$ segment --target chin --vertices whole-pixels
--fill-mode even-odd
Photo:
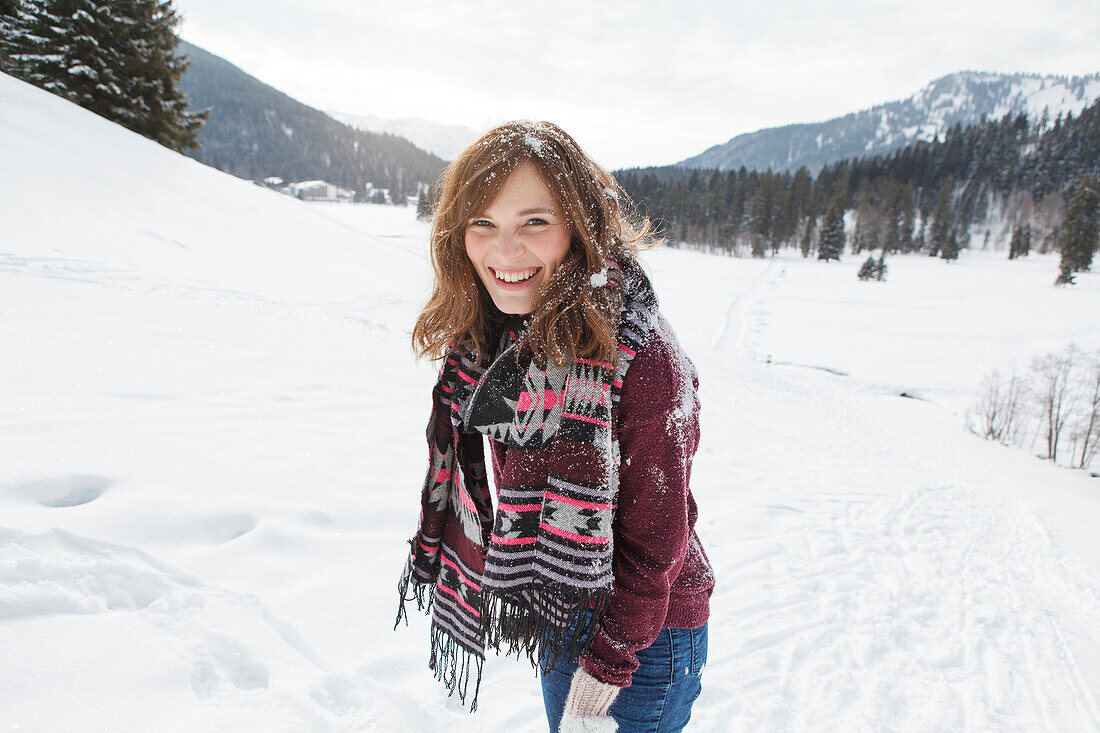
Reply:
[[[526,303],[504,302],[495,298],[493,300],[495,306],[503,313],[510,315],[523,315],[529,313],[533,310],[533,303]]]

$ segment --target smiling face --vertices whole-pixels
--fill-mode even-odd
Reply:
[[[532,163],[523,161],[509,174],[496,198],[485,211],[467,221],[464,238],[466,253],[497,308],[507,314],[525,314],[532,312],[540,288],[555,270],[570,248],[571,231],[549,188],[543,183]]]

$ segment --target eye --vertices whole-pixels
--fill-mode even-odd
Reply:
[[[526,223],[531,226],[537,226],[548,225],[547,221],[541,218],[535,217],[536,218],[529,219]]]
[[[484,219],[474,219],[469,222],[468,226],[475,228],[483,228],[492,226],[492,222],[488,220]]]

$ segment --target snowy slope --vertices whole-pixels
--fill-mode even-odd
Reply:
[[[446,160],[453,160],[470,143],[477,138],[478,133],[470,128],[458,125],[446,125],[415,117],[392,119],[371,115],[359,115],[328,110],[326,114],[344,124],[357,129],[374,132],[383,132],[401,136],[411,141],[417,146]]]
[[[1008,114],[1026,113],[1032,121],[1039,121],[1045,113],[1049,122],[1070,113],[1077,115],[1100,96],[1100,73],[1078,77],[960,72],[935,80],[909,98],[882,104],[827,121],[789,125],[742,134],[677,164],[687,167],[735,170],[743,166],[750,170],[794,171],[803,166],[815,172],[825,165],[843,159],[875,155],[939,137],[956,124],[966,127],[978,123],[982,118],[999,119]]]
[[[426,287],[425,225],[397,207],[305,205],[203,167],[38,90],[0,75],[0,464],[0,711],[8,728],[35,731],[147,730],[184,731],[545,731],[537,680],[521,661],[488,659],[478,714],[469,716],[429,678],[425,618],[393,632],[395,581],[417,516],[432,365],[413,361],[406,337]],[[953,267],[924,258],[894,258],[888,283],[858,283],[855,260],[827,265],[795,259],[733,260],[671,250],[646,255],[667,314],[700,369],[704,436],[693,474],[702,537],[720,582],[712,601],[710,656],[693,731],[823,730],[1100,731],[1100,545],[1093,527],[1100,511],[1098,480],[965,434],[960,410],[977,392],[976,376],[1010,358],[1025,360],[1071,338],[1083,346],[1100,347],[1100,327],[1076,314],[1100,304],[1100,278],[1085,275],[1074,290],[1053,291],[1051,259],[1006,263],[967,255]],[[1042,302],[1045,327],[1016,313]],[[947,273],[971,272],[966,298]]]

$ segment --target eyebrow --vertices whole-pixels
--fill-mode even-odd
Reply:
[[[517,217],[527,216],[528,215],[538,213],[543,213],[557,216],[557,215],[552,208],[544,207],[536,207],[525,209],[516,213]],[[483,213],[478,215],[470,215],[469,220],[484,218],[485,214]]]

